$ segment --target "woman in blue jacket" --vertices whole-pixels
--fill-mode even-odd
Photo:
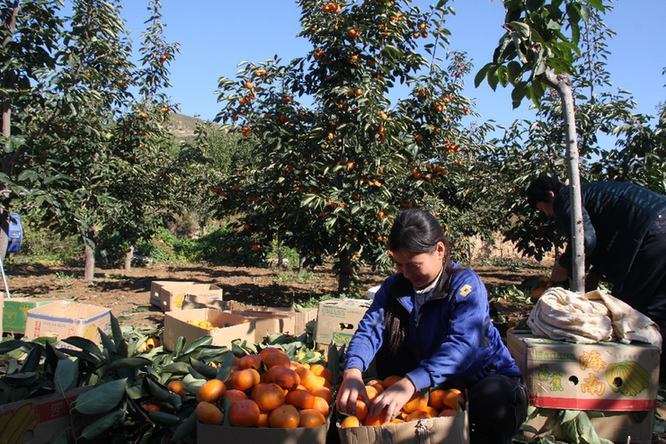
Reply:
[[[467,389],[472,443],[509,443],[526,417],[527,405],[526,393],[520,377],[520,372],[490,319],[487,292],[479,277],[471,270],[450,262],[448,241],[441,226],[432,215],[422,210],[413,209],[400,212],[389,234],[389,249],[399,272],[385,280],[351,340],[346,357],[345,370],[337,401],[339,411],[355,415],[356,399],[368,401],[362,376],[374,359],[379,378],[397,374],[404,377],[369,402],[369,416],[376,417],[383,415],[386,421],[394,418],[417,391],[437,387]]]

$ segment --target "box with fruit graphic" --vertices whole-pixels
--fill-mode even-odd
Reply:
[[[150,300],[150,304],[160,308],[162,307],[161,298],[161,290],[164,288],[168,288],[172,289],[179,288],[185,288],[194,284],[194,281],[151,281]]]
[[[47,305],[57,300],[51,299],[44,299],[36,297],[19,297],[19,298],[4,299],[4,305],[3,320],[2,324],[3,332],[8,333],[23,334],[25,330],[25,326],[27,317],[27,311],[36,307]]]
[[[69,391],[64,394],[53,394],[11,403],[0,406],[0,442],[7,443],[19,443],[42,444],[49,442],[67,430],[71,430],[73,423],[70,416],[70,405],[79,395],[93,388],[89,387],[80,387]],[[74,424],[80,427],[79,421]]]
[[[649,344],[625,344],[612,342],[589,344],[578,344],[536,337],[527,331],[509,331],[507,338],[508,347],[524,375],[528,388],[531,404],[537,407],[560,409],[617,411],[648,411],[655,407],[658,383],[660,348]]]
[[[57,301],[44,306],[34,308],[28,311],[25,329],[25,339],[33,339],[41,337],[54,337],[62,339],[72,336],[78,336],[100,344],[98,329],[106,333],[110,333],[110,310],[104,307],[67,301]]]

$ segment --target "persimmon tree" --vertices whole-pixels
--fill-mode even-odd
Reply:
[[[79,235],[84,246],[85,267],[84,279],[91,282],[94,277],[95,251],[100,234],[120,213],[120,204],[111,191],[120,167],[119,160],[112,147],[114,120],[130,95],[128,89],[130,84],[131,66],[129,59],[130,48],[125,33],[118,4],[102,0],[78,0],[73,2],[72,16],[68,17],[62,35],[62,48],[58,55],[57,67],[49,73],[49,85],[42,103],[34,110],[43,129],[30,140],[35,150],[31,161],[38,176],[55,179],[42,181],[29,200],[32,210],[60,235]]]
[[[347,292],[361,263],[387,263],[386,238],[390,224],[401,208],[424,206],[444,218],[463,207],[456,182],[464,179],[463,158],[477,141],[462,125],[462,118],[471,112],[471,102],[461,95],[461,77],[470,67],[461,54],[443,54],[449,32],[443,25],[450,10],[444,0],[424,12],[407,1],[334,1],[300,0],[302,36],[313,45],[309,53],[284,65],[278,57],[263,63],[242,63],[236,79],[219,79],[221,109],[218,119],[232,125],[232,129],[256,143],[255,161],[239,167],[234,177],[210,189],[222,197],[221,214],[236,212],[243,217],[238,227],[255,238],[254,250],[266,249],[274,237],[297,249],[302,256],[315,263],[328,256],[335,258],[339,293]],[[392,101],[389,95],[401,84],[403,96]]]
[[[38,178],[25,158],[30,155],[33,148],[27,139],[33,132],[41,130],[30,113],[39,101],[45,86],[42,76],[44,70],[52,69],[55,63],[57,43],[61,25],[57,12],[61,3],[56,0],[2,0],[0,4],[0,64],[3,68],[0,72],[0,99],[2,126],[0,161],[0,259],[4,260],[8,242],[7,231],[8,218],[11,201],[30,192]],[[42,178],[48,180],[53,176]]]
[[[166,220],[174,209],[171,198],[175,187],[181,178],[182,164],[178,163],[177,148],[168,128],[169,119],[174,108],[164,91],[170,86],[169,67],[179,49],[179,45],[165,41],[160,0],[151,0],[147,6],[148,17],[139,53],[141,65],[133,71],[132,83],[138,90],[138,97],[117,120],[112,131],[111,148],[118,161],[118,171],[110,190],[111,195],[118,201],[120,214],[111,223],[105,234],[110,248],[121,246],[125,252],[124,269],[130,269],[136,243],[140,240],[150,238],[160,226],[164,226]]]
[[[548,88],[553,88],[559,96],[565,136],[567,166],[572,213],[571,230],[573,289],[578,292],[584,292],[585,270],[584,239],[579,164],[579,154],[572,77],[576,75],[574,65],[579,49],[581,24],[587,21],[593,9],[604,12],[603,0],[503,0],[506,11],[504,28],[506,32],[501,38],[493,56],[493,61],[481,68],[474,79],[477,86],[486,79],[494,90],[498,84],[513,86],[512,98],[514,107],[518,107],[524,97],[530,99],[538,106]]]

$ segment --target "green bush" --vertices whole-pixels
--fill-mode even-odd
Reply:
[[[29,258],[32,261],[56,263],[66,263],[75,261],[79,259],[83,251],[82,243],[75,237],[71,237],[62,239],[55,235],[52,231],[47,228],[42,228],[31,225],[26,217],[22,219],[23,235],[23,241],[20,251],[11,259],[15,262],[20,262]]]

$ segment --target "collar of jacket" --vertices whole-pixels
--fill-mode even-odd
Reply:
[[[447,272],[446,266],[445,266],[433,291],[432,297],[427,300],[426,303],[431,301],[445,299],[449,296],[447,291],[451,274]],[[412,286],[412,289],[410,293],[397,298],[398,301],[410,314],[414,308],[413,298],[415,293]],[[401,276],[402,280],[406,278]]]

